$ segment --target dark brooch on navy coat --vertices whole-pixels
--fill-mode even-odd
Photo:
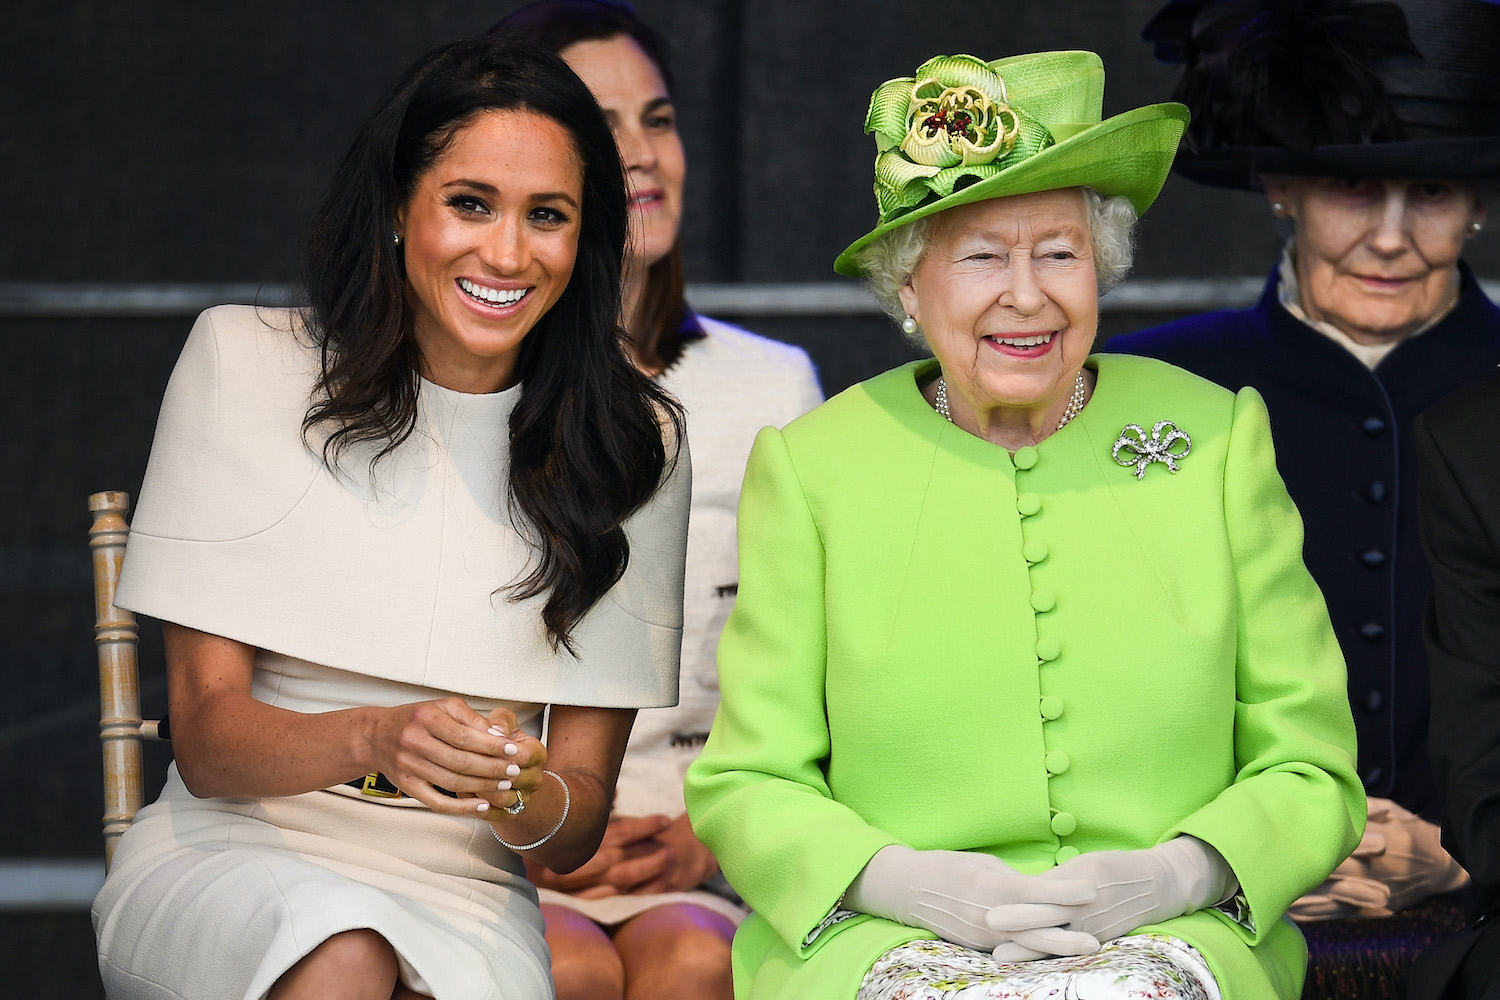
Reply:
[[[1155,462],[1164,463],[1172,474],[1181,471],[1177,461],[1186,457],[1191,451],[1191,437],[1169,420],[1157,421],[1148,437],[1142,425],[1127,424],[1113,446],[1112,457],[1117,464],[1127,468],[1134,467],[1134,476],[1143,480],[1147,466]]]

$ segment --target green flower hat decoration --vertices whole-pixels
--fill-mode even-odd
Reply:
[[[856,252],[884,232],[951,207],[996,197],[1078,186],[1090,186],[1107,196],[1124,195],[1142,214],[1160,192],[1188,118],[1187,108],[1175,103],[1149,105],[1102,121],[1103,63],[1090,51],[1060,51],[1017,56],[988,63],[969,55],[937,56],[921,65],[914,76],[887,81],[873,93],[865,127],[876,137],[875,190],[880,224],[838,256],[836,271],[857,276]]]

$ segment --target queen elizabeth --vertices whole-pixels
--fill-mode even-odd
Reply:
[[[1350,853],[1365,818],[1341,656],[1321,597],[1301,559],[1301,524],[1276,470],[1265,406],[1252,388],[1235,394],[1158,361],[1090,354],[1100,295],[1129,269],[1133,223],[1159,192],[1187,118],[1180,104],[1152,105],[1101,121],[1103,66],[1091,52],[1050,52],[985,62],[969,56],[938,57],[875,90],[866,126],[876,134],[878,226],[838,257],[837,271],[866,277],[893,317],[935,355],[855,386],[782,430],[762,430],[749,463],[739,516],[741,588],[718,653],[723,702],[704,751],[687,776],[692,824],[754,911],[733,942],[737,997],[978,998],[1023,996],[1295,998],[1301,988],[1306,948],[1282,912]]]

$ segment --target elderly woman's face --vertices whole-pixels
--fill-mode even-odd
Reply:
[[[1471,226],[1485,215],[1472,189],[1443,181],[1363,180],[1300,178],[1266,178],[1269,200],[1284,205],[1284,214],[1295,222],[1296,263],[1301,303],[1311,318],[1332,324],[1358,342],[1373,343],[1404,338],[1439,313],[1451,299],[1455,270]]]
[[[923,257],[900,295],[905,308],[920,324],[926,341],[941,364],[951,397],[956,393],[980,413],[998,408],[1046,410],[1068,395],[1093,343],[1097,328],[1098,302],[1088,211],[1082,191],[1075,188],[991,199],[947,210],[935,217]]]

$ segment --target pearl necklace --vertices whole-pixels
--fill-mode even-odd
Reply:
[[[1070,398],[1057,428],[1059,430],[1075,418],[1084,406],[1086,390],[1086,381],[1081,370],[1077,374]],[[951,423],[953,422],[948,402],[945,380],[941,376],[937,381],[937,387],[933,405],[937,412]]]

